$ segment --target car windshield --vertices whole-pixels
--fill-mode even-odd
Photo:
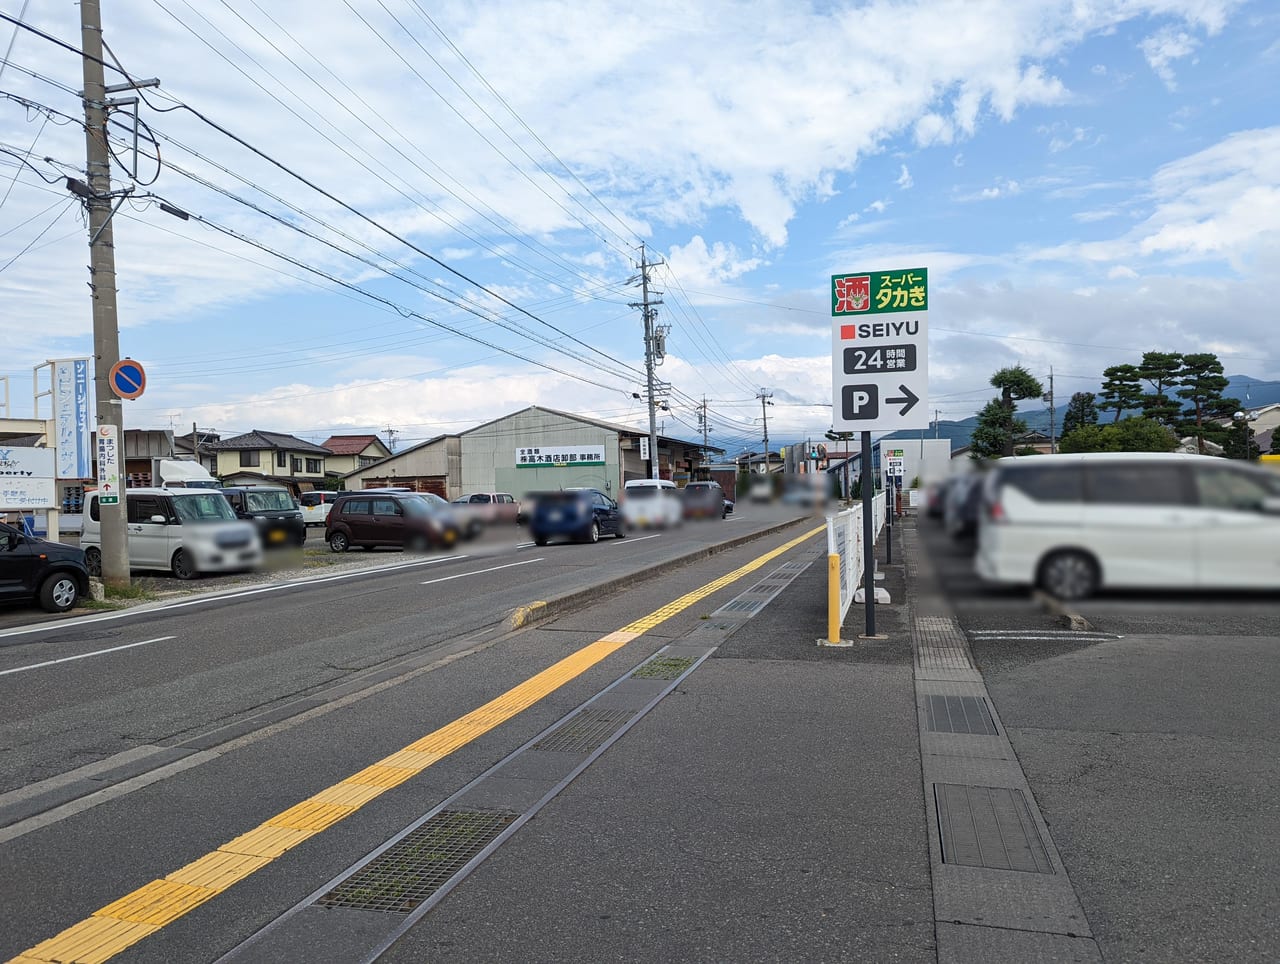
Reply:
[[[288,492],[281,490],[262,490],[246,492],[246,505],[249,511],[265,511],[288,510],[296,507],[292,497]]]
[[[402,504],[407,515],[417,517],[424,517],[439,512],[441,508],[449,509],[449,503],[441,497],[433,493],[416,493],[402,498]]]
[[[179,519],[184,522],[227,521],[236,519],[235,514],[225,497],[220,493],[209,492],[189,495],[172,495],[174,510]]]
[[[658,497],[662,489],[657,486],[633,486],[625,489],[625,497],[633,499],[650,499]]]

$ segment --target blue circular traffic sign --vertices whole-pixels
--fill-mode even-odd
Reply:
[[[119,361],[113,366],[109,374],[109,383],[112,393],[123,399],[134,399],[142,395],[146,385],[146,376],[142,365],[137,361],[127,358]]]

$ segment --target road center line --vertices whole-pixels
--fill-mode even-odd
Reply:
[[[488,573],[508,568],[525,565],[537,562],[544,561],[543,557],[536,558],[475,571],[467,572],[422,582],[421,585],[429,585],[480,574]]]
[[[656,533],[649,535],[629,538],[620,542],[616,539],[610,544],[615,545],[626,545],[635,543],[649,539],[661,537],[662,533]]]
[[[826,530],[824,523],[631,623],[584,646],[492,700],[290,808],[179,869],[128,894],[18,956],[22,962],[51,962],[88,959],[102,963],[191,911],[324,830],[545,698],[629,643],[708,596],[758,570],[772,560]]]
[[[177,638],[178,637],[170,635],[96,651],[42,662],[26,666],[0,671],[0,676],[33,670],[57,664],[110,653]]]

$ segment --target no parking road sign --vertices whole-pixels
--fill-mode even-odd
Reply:
[[[832,276],[833,354],[833,428],[837,431],[885,431],[928,427],[927,268],[896,270]]]
[[[116,363],[112,366],[108,378],[110,389],[118,397],[125,399],[135,399],[143,394],[146,384],[145,372],[140,362],[127,358]]]

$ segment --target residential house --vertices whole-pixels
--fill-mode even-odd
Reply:
[[[255,430],[201,447],[216,455],[217,467],[215,474],[227,485],[275,483],[286,486],[296,495],[302,492],[325,487],[326,475],[326,460],[332,455],[325,447],[285,434]]]
[[[367,467],[393,454],[376,434],[365,435],[334,435],[321,444],[331,454],[326,460],[326,472],[331,476],[342,476]]]

